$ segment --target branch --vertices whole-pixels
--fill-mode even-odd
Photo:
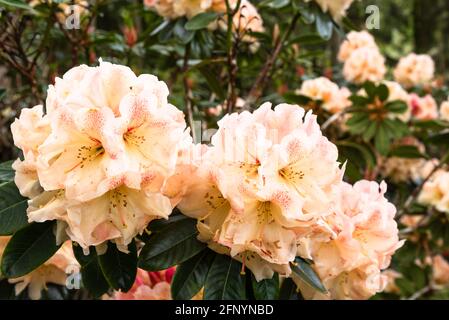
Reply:
[[[293,18],[290,24],[285,32],[282,37],[281,37],[276,40],[274,48],[271,55],[267,60],[254,84],[251,89],[249,94],[245,100],[244,110],[249,110],[251,105],[261,96],[264,89],[268,81],[270,74],[275,63],[282,49],[284,44],[288,39],[295,27],[300,15],[298,12]]]
[[[193,114],[193,109],[191,101],[191,92],[189,83],[188,78],[188,63],[190,52],[190,46],[188,43],[185,48],[184,58],[183,63],[183,83],[184,87],[185,113],[187,120],[187,122],[191,130],[191,134],[194,142],[197,142],[195,129],[194,125]]]

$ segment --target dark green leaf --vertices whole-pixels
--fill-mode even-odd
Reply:
[[[79,245],[75,244],[74,243],[73,248],[74,254],[81,266],[81,272],[82,282],[85,288],[96,298],[107,292],[110,286],[104,276],[98,261],[98,257],[96,252],[95,247],[90,247],[89,254],[85,256],[82,249]]]
[[[223,88],[221,83],[219,82],[218,77],[212,69],[206,67],[202,67],[198,68],[198,69],[204,77],[206,79],[207,83],[210,88],[219,98],[223,100],[226,98],[226,94],[224,89]]]
[[[384,123],[379,123],[378,129],[375,136],[375,141],[374,139],[376,149],[378,150],[380,154],[385,155],[388,153],[390,142],[388,131],[388,129]]]
[[[206,13],[201,13],[195,16],[191,19],[185,24],[185,29],[189,31],[193,31],[202,29],[207,28],[210,23],[217,19],[218,15],[217,13],[213,12],[204,12]]]
[[[41,265],[56,253],[60,246],[56,246],[56,238],[54,233],[55,221],[49,221],[42,223],[33,223],[20,230],[15,233],[8,243],[2,257],[1,268],[3,275],[9,278],[16,278],[27,274]]]
[[[0,181],[12,181],[14,180],[15,172],[12,168],[11,166],[13,162],[14,161],[9,161],[1,163],[0,164]]]
[[[376,94],[378,98],[382,101],[386,101],[388,99],[389,93],[388,87],[384,84],[380,84],[376,89]]]
[[[0,4],[6,5],[6,6],[18,8],[23,9],[31,9],[31,8],[25,1],[19,0],[0,0]]]
[[[295,262],[291,264],[292,270],[296,275],[313,288],[323,293],[327,292],[319,277],[309,263],[305,260],[299,257],[296,257]]]
[[[27,199],[21,196],[14,182],[6,182],[1,184],[0,185],[0,235],[9,235],[13,233],[22,228],[28,224],[27,212],[26,211],[28,206]]]
[[[353,105],[360,106],[365,106],[369,103],[369,99],[365,97],[356,95],[352,95],[349,99],[353,104]]]
[[[263,6],[271,8],[278,9],[282,8],[286,6],[290,3],[290,0],[267,0],[260,3],[260,6]]]
[[[416,146],[408,145],[404,145],[395,148],[390,151],[389,156],[393,157],[408,158],[425,158],[425,155],[424,155],[420,152]]]
[[[372,102],[372,99],[376,96],[377,92],[376,92],[377,90],[376,85],[372,82],[368,81],[364,83],[363,87],[366,93]]]
[[[208,273],[204,289],[204,300],[238,300],[245,299],[245,276],[241,274],[242,264],[226,255],[217,254],[214,259]]]
[[[375,166],[376,162],[376,158],[375,156],[369,148],[364,145],[363,144],[349,141],[338,141],[336,146],[342,146],[347,148],[351,148],[357,150],[362,155],[365,162],[366,166],[372,168]]]
[[[389,102],[386,105],[385,103],[385,107],[389,112],[396,113],[404,113],[408,108],[407,104],[403,101],[397,100]]]
[[[206,249],[177,267],[171,286],[172,297],[176,300],[189,300],[196,294],[197,294],[204,285],[211,265],[216,254],[210,250]]]
[[[278,298],[279,292],[279,277],[277,273],[275,273],[271,279],[265,279],[258,282],[252,273],[251,278],[252,286],[255,298],[258,300],[273,300]]]
[[[160,232],[156,233],[150,237],[141,252],[139,258],[139,267],[149,271],[154,271],[163,270],[175,265],[179,264],[187,260],[202,251],[207,245],[198,241],[197,238],[196,220],[192,219],[183,219],[176,222],[171,223]]]
[[[290,92],[283,95],[284,99],[289,103],[296,104],[303,106],[304,106],[314,100],[304,95],[303,95],[292,93],[294,92]]]
[[[108,243],[107,251],[103,254],[98,256],[98,262],[105,278],[112,288],[126,292],[131,288],[135,280],[137,269],[137,249],[134,241],[128,245],[129,254],[119,251],[115,244],[111,242]]]
[[[282,281],[282,283],[279,294],[279,300],[300,300],[300,296],[298,294],[297,287],[293,280],[291,278],[287,278]]]
[[[319,35],[325,40],[329,40],[330,39],[332,35],[333,25],[332,21],[328,15],[321,12],[316,15],[316,22],[315,20],[317,30]]]

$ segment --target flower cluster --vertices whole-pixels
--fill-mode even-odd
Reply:
[[[154,76],[145,74],[137,77],[129,68],[101,61],[98,67],[79,66],[70,70],[61,78],[57,78],[54,86],[50,86],[46,102],[46,115],[41,106],[23,110],[21,116],[11,126],[15,144],[23,151],[24,159],[19,159],[12,165],[16,172],[15,181],[22,195],[30,198],[28,212],[29,221],[40,222],[57,219],[60,229],[65,229],[68,236],[85,248],[113,240],[123,251],[136,235],[142,232],[150,221],[157,218],[167,218],[173,209],[170,200],[160,192],[167,178],[174,173],[180,146],[190,141],[182,112],[167,102],[168,87]]]
[[[365,31],[358,32],[352,31],[348,35],[346,40],[342,44],[338,56],[340,61],[344,62],[343,73],[344,76],[347,81],[357,84],[361,84],[367,81],[377,82],[383,79],[386,72],[385,60],[371,35]]]
[[[31,300],[39,300],[42,295],[42,290],[47,289],[46,285],[49,284],[66,285],[67,276],[67,272],[79,271],[79,265],[73,254],[72,245],[70,241],[66,241],[56,253],[47,261],[42,265],[30,273],[18,278],[8,279],[9,283],[15,284],[15,294],[19,296],[28,286],[28,295]],[[2,236],[0,239],[0,259],[11,237],[7,236]]]
[[[442,170],[437,170],[431,177],[424,185],[419,195],[418,200],[421,204],[434,206],[438,211],[443,212],[449,213],[449,194],[448,190],[449,186],[449,172]]]
[[[387,283],[386,278],[380,271],[389,266],[392,254],[404,243],[398,240],[397,224],[394,219],[396,209],[384,196],[386,189],[386,184],[362,180],[352,186],[343,182],[334,191],[334,202],[332,208],[332,213],[325,218],[330,238],[326,239],[320,232],[314,232],[309,236],[299,240],[301,250],[306,257],[313,260],[317,271],[329,291],[326,295],[321,294],[308,288],[299,278],[294,277],[306,298],[365,299],[384,289]]]
[[[307,80],[303,82],[301,88],[296,93],[306,96],[315,100],[321,101],[321,107],[325,110],[331,113],[337,113],[342,111],[351,105],[349,98],[351,94],[347,88],[339,88],[337,84],[324,77],[321,77],[313,79]]]
[[[427,55],[419,55],[412,53],[400,59],[394,71],[394,76],[397,82],[401,83],[403,86],[408,88],[419,85],[425,85],[430,83],[433,78],[435,66],[433,61],[431,57]]]
[[[324,13],[325,12],[329,12],[333,18],[337,21],[341,20],[341,18],[345,15],[347,10],[351,5],[354,0],[313,0],[314,1],[320,6]],[[306,2],[308,2],[313,1],[311,0],[306,0]]]
[[[176,19],[182,17],[186,17],[189,19],[201,13],[208,12],[215,12],[221,14],[227,13],[226,1],[222,0],[198,0],[194,1],[188,0],[145,0],[144,2],[147,7],[152,8],[161,16],[168,19]],[[250,30],[253,32],[262,32],[264,31],[262,19],[257,10],[256,7],[247,0],[241,0],[239,8],[233,17],[233,30],[239,33],[243,34]],[[238,0],[229,0],[230,9],[234,10],[238,3]],[[224,21],[218,21],[218,23],[223,29],[227,29],[226,16]],[[249,35],[243,35],[243,41],[252,41]],[[216,27],[217,23],[212,23],[210,27]]]
[[[252,113],[244,112],[225,116],[219,123],[219,129],[212,139],[212,147],[196,146],[191,154],[201,154],[201,160],[192,166],[184,166],[166,187],[179,190],[178,185],[185,185],[182,196],[172,193],[178,207],[185,215],[198,219],[199,239],[208,244],[210,248],[220,253],[229,254],[250,269],[258,280],[271,278],[274,271],[286,276],[291,276],[291,264],[297,255],[314,261],[318,272],[331,292],[340,290],[338,277],[348,277],[347,283],[355,289],[345,294],[332,293],[331,298],[366,298],[383,288],[383,283],[370,284],[366,278],[379,275],[381,270],[388,266],[390,257],[400,245],[396,224],[394,220],[395,207],[383,197],[386,186],[365,181],[357,183],[354,187],[342,182],[343,170],[339,166],[336,146],[324,137],[316,121],[316,116],[298,106],[282,104],[271,110],[271,104],[266,103]],[[333,260],[321,253],[328,247],[334,249]],[[326,268],[336,268],[330,279]],[[363,282],[359,277],[362,270],[365,275]],[[345,243],[346,247],[340,246],[340,242]]]

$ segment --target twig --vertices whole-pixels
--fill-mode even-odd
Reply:
[[[184,58],[183,63],[183,79],[184,91],[185,109],[185,113],[187,120],[189,126],[191,130],[191,134],[194,142],[197,142],[195,129],[194,125],[193,114],[193,109],[191,101],[191,92],[188,77],[188,63],[190,52],[190,46],[188,43],[185,48]]]
[[[334,114],[325,121],[321,126],[321,130],[326,130],[332,123],[336,121],[342,116],[347,113],[347,110],[343,110]]]
[[[249,110],[251,105],[260,97],[266,85],[272,69],[282,49],[284,44],[288,39],[295,27],[300,15],[298,12],[293,18],[290,24],[285,32],[282,37],[278,38],[275,43],[274,49],[264,65],[259,75],[245,100],[245,104],[243,107],[244,110]]]

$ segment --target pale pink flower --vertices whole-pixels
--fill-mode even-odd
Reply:
[[[449,101],[444,101],[441,105],[439,110],[440,118],[443,120],[449,121]]]
[[[449,172],[439,170],[433,174],[429,180],[425,183],[418,197],[418,202],[422,204],[427,205],[434,206],[438,211],[449,213]]]
[[[334,19],[334,20],[338,21],[344,16],[354,0],[314,0],[320,6],[324,13],[325,12],[329,12]],[[313,1],[311,0],[306,0],[306,2],[308,2]]]
[[[344,63],[343,74],[347,81],[357,84],[361,84],[366,81],[377,82],[383,79],[386,72],[385,59],[377,49],[368,47],[362,47],[354,51]]]
[[[212,0],[149,0],[145,0],[144,4],[150,8],[154,8],[159,15],[165,18],[174,19],[185,16],[188,18],[191,18],[196,15],[205,12],[210,8],[212,4]]]
[[[384,271],[383,270],[382,275],[386,277],[387,283],[385,287],[384,292],[389,293],[394,293],[398,294],[400,293],[400,289],[396,284],[396,279],[401,278],[402,274],[392,269],[388,269]]]
[[[395,80],[407,88],[419,85],[424,85],[429,84],[432,80],[434,76],[435,67],[434,63],[432,59],[429,55],[418,55],[414,53],[413,53],[401,58],[398,63],[393,73],[394,73]]]
[[[392,254],[404,243],[398,239],[398,229],[394,218],[396,211],[395,207],[384,196],[386,189],[386,183],[379,184],[363,180],[358,182],[353,186],[343,183],[335,189],[335,202],[334,213],[325,219],[336,235],[329,241],[311,241],[309,247],[310,255],[314,262],[314,267],[329,292],[325,295],[310,291],[307,298],[358,299],[366,299],[385,288],[388,279],[380,272],[389,266]],[[294,278],[301,288],[306,284]]]
[[[142,232],[150,221],[157,218],[167,218],[173,208],[169,198],[162,194],[162,188],[169,177],[175,173],[178,154],[183,145],[190,143],[191,139],[185,125],[183,113],[167,102],[168,87],[153,75],[141,75],[137,77],[129,68],[100,61],[100,67],[79,66],[69,71],[49,91],[48,101],[52,109],[45,117],[38,107],[26,113],[11,127],[17,145],[24,150],[25,160],[14,163],[16,171],[16,181],[23,194],[31,198],[28,210],[29,221],[42,222],[48,220],[58,220],[61,227],[66,226],[68,235],[84,248],[93,245],[98,245],[107,240],[113,240],[124,250],[135,235]],[[28,119],[32,111],[34,118]]]
[[[432,262],[433,275],[434,281],[438,284],[445,285],[449,283],[449,262],[441,255],[437,255],[433,257]]]
[[[241,261],[253,272],[258,280],[271,277],[274,270],[286,275],[291,272],[289,264],[296,256],[297,233],[314,225],[320,216],[325,215],[330,203],[331,187],[341,181],[342,175],[337,159],[337,148],[322,135],[315,116],[310,113],[306,115],[303,109],[298,106],[283,104],[276,106],[275,110],[271,110],[271,104],[266,103],[253,113],[246,112],[225,116],[219,123],[219,129],[212,139],[212,146],[205,154],[202,162],[194,172],[195,177],[187,188],[184,197],[177,207],[185,214],[198,220],[199,239],[218,252],[228,254]]]
[[[67,272],[73,272],[79,269],[79,265],[74,256],[71,241],[66,241],[61,247],[51,258],[42,265],[28,274],[18,278],[8,279],[10,283],[15,284],[15,294],[18,295],[28,287],[28,296],[33,300],[39,300],[42,294],[42,290],[46,290],[48,282],[49,283],[60,285],[66,285]],[[5,248],[11,237],[0,237],[0,257],[1,257]]]
[[[17,159],[13,164],[13,167],[16,171],[15,178],[15,182],[21,194],[27,197],[33,197],[37,195],[42,191],[38,179],[36,168],[38,152],[38,147],[43,143],[50,133],[50,123],[48,117],[43,115],[43,108],[41,104],[30,109],[23,109],[19,118],[15,120],[11,127],[11,131],[13,135],[15,145],[19,147],[23,152],[24,160]]]
[[[319,78],[307,80],[302,83],[301,88],[297,92],[297,93],[308,97],[314,100],[321,100],[323,109],[328,111],[332,113],[336,113],[343,110],[351,105],[351,101],[349,100],[350,92],[347,88],[340,89],[337,84],[324,77],[319,77]]]
[[[435,100],[432,96],[428,94],[423,97],[419,97],[417,94],[413,93],[409,95],[411,96],[412,116],[419,120],[432,120],[438,118],[438,108],[437,104]]]
[[[105,299],[122,300],[172,300],[171,295],[171,283],[175,269],[174,267],[163,271],[155,272],[148,272],[139,268],[137,271],[136,279],[131,289],[127,292],[115,291],[111,297],[105,297]]]
[[[366,47],[377,50],[378,48],[373,36],[366,31],[359,31],[361,32],[354,31],[350,31],[346,36],[346,38],[341,45],[339,51],[338,56],[339,62],[345,62],[351,55],[354,51],[362,47]]]

